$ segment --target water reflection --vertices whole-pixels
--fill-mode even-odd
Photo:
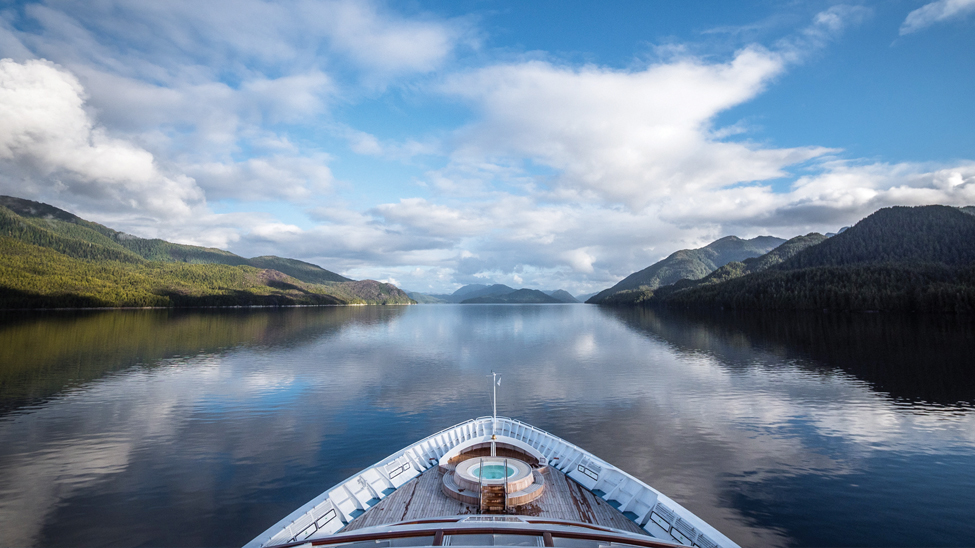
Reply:
[[[107,545],[238,546],[324,489],[387,454],[441,428],[490,411],[489,370],[504,374],[498,409],[584,446],[679,500],[742,545],[958,545],[975,536],[975,526],[957,516],[975,504],[975,426],[965,352],[970,352],[971,333],[951,324],[918,325],[793,318],[698,316],[639,311],[609,312],[590,306],[469,306],[464,305],[174,313],[136,311],[44,316],[0,322],[0,395],[9,413],[0,419],[0,545],[79,546]],[[940,346],[946,350],[925,362],[930,379],[914,382],[908,361]],[[939,523],[937,536],[925,531]]]
[[[371,323],[387,321],[403,311],[398,307],[371,307],[364,309],[339,307],[323,309],[299,308],[260,310],[150,310],[39,312],[0,312],[0,416],[22,406],[38,403],[70,386],[75,386],[136,365],[152,365],[165,359],[218,352],[239,346],[258,347],[292,346],[306,343],[350,323]]]
[[[970,406],[975,400],[975,324],[972,317],[960,315],[834,314],[799,312],[752,313],[739,311],[684,311],[653,309],[601,310],[635,329],[666,342],[681,352],[709,354],[731,368],[753,367],[759,355],[770,364],[795,363],[808,370],[826,374],[842,371],[903,402]]]

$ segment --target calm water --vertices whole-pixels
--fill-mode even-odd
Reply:
[[[436,305],[207,312],[125,311],[0,316],[0,546],[239,546],[329,486],[392,452],[439,429],[490,412],[490,370],[503,373],[498,413],[528,421],[590,450],[668,494],[744,546],[975,546],[975,325],[968,319],[871,315],[695,315],[641,311],[609,311],[586,305]]]

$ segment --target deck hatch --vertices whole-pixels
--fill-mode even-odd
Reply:
[[[651,521],[660,527],[666,532],[669,532],[670,528],[670,524],[664,520],[662,516],[656,512],[651,512]]]
[[[322,516],[315,521],[316,527],[320,528],[329,522],[336,517],[336,513],[334,509],[330,509]]]
[[[387,469],[390,480],[405,472],[411,467],[408,461],[403,464],[392,469],[391,470]]]
[[[598,480],[598,473],[591,469],[581,464],[577,466],[577,470],[582,473],[594,480]]]

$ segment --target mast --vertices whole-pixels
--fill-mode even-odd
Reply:
[[[492,379],[492,400],[493,410],[492,421],[491,456],[496,456],[496,446],[495,442],[496,438],[497,422],[497,388],[500,384],[500,376],[493,369],[491,373]]]
[[[493,428],[496,429],[497,413],[496,398],[497,376],[496,372],[492,371],[493,383],[492,381],[493,395]]]

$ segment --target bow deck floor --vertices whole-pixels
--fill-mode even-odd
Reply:
[[[434,466],[387,497],[350,523],[342,532],[346,532],[368,527],[427,518],[478,513],[478,508],[447,497],[441,491],[442,475],[438,468]],[[556,470],[549,469],[544,472],[545,490],[542,496],[530,504],[517,508],[514,514],[580,522],[620,529],[630,532],[646,534],[642,529],[609,504]]]

